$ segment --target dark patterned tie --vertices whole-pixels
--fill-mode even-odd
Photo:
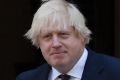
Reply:
[[[69,80],[70,78],[70,76],[66,74],[62,74],[58,76],[60,77],[58,78],[61,78],[61,80]]]

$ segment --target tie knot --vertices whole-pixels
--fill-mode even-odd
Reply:
[[[69,80],[70,79],[70,75],[65,74],[61,74],[60,76],[59,74],[59,78],[61,78],[61,80]]]

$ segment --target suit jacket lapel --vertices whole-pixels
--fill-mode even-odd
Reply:
[[[98,54],[96,54],[90,50],[88,50],[88,59],[87,59],[85,67],[83,72],[82,79],[83,80],[104,80],[100,78],[102,77],[100,76],[102,73],[104,69],[104,66],[102,64],[101,58],[100,60],[99,57],[96,55]]]
[[[48,80],[50,71],[51,71],[51,66],[50,66],[47,64],[46,64],[43,69],[42,72],[39,72],[43,74],[39,75],[39,77],[35,80]]]

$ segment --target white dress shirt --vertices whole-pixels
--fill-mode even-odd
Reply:
[[[71,76],[71,79],[69,80],[81,80],[84,68],[85,64],[87,59],[88,53],[87,49],[84,49],[83,55],[81,57],[75,65],[67,74]],[[57,71],[53,66],[49,76],[49,80],[61,80],[57,78],[61,73],[58,71]]]

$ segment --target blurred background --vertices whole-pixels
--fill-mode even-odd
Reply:
[[[32,22],[33,16],[36,11],[42,2],[39,0],[1,0],[0,3],[0,70],[1,74],[0,76],[0,80],[15,80],[15,78],[18,74],[22,72],[36,67],[44,63],[45,63],[45,61],[42,56],[40,50],[38,50],[33,46],[32,46],[30,41],[28,40],[23,36],[27,31],[30,27]],[[92,36],[92,40],[88,46],[93,50],[102,54],[104,54],[120,58],[120,0],[73,0],[74,2],[82,12],[86,18],[87,20],[87,26],[91,29],[93,33]],[[67,0],[69,1],[71,0]]]

